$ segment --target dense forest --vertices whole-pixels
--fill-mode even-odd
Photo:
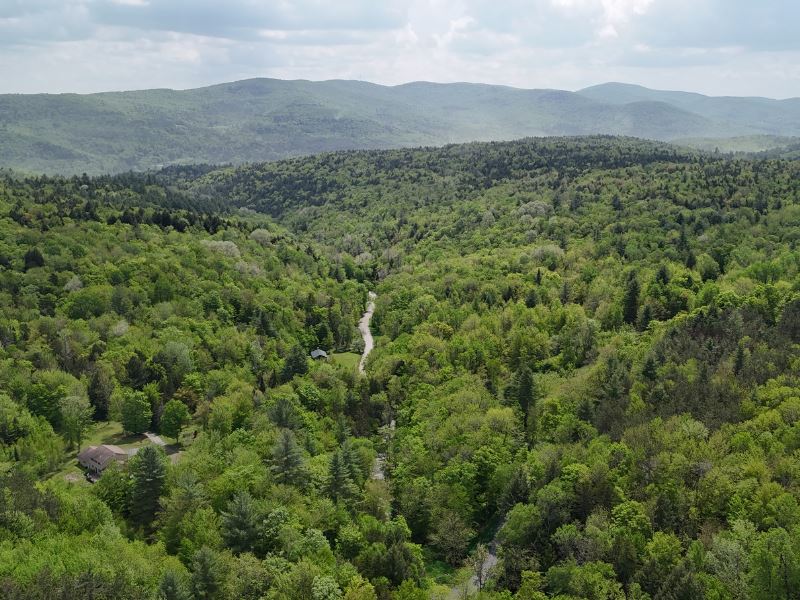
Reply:
[[[389,86],[354,80],[309,81],[256,78],[185,90],[160,89],[86,94],[0,94],[0,165],[27,172],[70,175],[85,172],[96,175],[208,162],[217,164],[272,160],[337,150],[384,149],[474,141],[509,140],[525,136],[611,134],[657,139],[710,150],[755,152],[797,145],[800,132],[800,104],[796,98],[778,100],[756,97],[714,97],[693,93],[656,90],[613,82],[575,91],[551,89],[521,89],[501,85],[418,82]]]
[[[237,167],[174,167],[148,174],[62,178],[2,175],[0,190],[0,598],[365,600],[480,599],[798,599],[800,560],[800,161],[773,158],[730,158],[630,138],[584,137],[457,145],[431,149],[343,152]],[[92,443],[137,449],[126,463],[110,465],[93,485],[83,478],[75,454]],[[372,327],[377,343],[361,375],[350,360],[362,350],[357,324],[370,290],[378,293]],[[161,433],[166,446],[149,443],[144,433]],[[310,360],[315,348],[328,350],[329,360]]]

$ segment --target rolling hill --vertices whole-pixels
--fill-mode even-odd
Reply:
[[[424,148],[338,152],[233,167],[175,166],[156,172],[96,177],[0,177],[0,597],[6,600],[78,598],[141,600],[212,597],[216,600],[321,599],[409,600],[462,597],[476,566],[494,563],[480,600],[626,599],[694,598],[797,599],[800,569],[800,161],[705,155],[662,142],[607,136],[556,137]],[[93,485],[76,462],[77,446],[112,444],[136,454],[108,467]],[[362,342],[356,326],[371,290],[377,294],[370,327],[375,343],[362,374],[338,357],[356,358]],[[316,347],[335,351],[333,361],[309,359]],[[145,431],[159,433],[167,448],[148,443]]]
[[[726,149],[717,139],[753,135],[800,135],[800,99],[778,101],[761,98],[714,98],[682,92],[662,92],[636,86],[606,84],[575,92],[556,90],[528,90],[481,84],[442,84],[419,82],[390,87],[357,81],[288,81],[272,79],[253,79],[182,91],[165,89],[80,95],[74,94],[0,95],[0,166],[32,172],[57,173],[100,173],[150,169],[172,164],[254,162],[334,150],[391,148],[471,141],[507,140],[528,136],[615,134],[669,141],[684,138],[702,138]]]
[[[578,91],[581,96],[597,101],[622,106],[637,102],[662,102],[705,118],[715,122],[728,124],[732,128],[738,128],[754,134],[796,135],[800,127],[800,99],[796,98],[777,100],[760,97],[711,97],[700,94],[676,91],[660,91],[630,84],[608,83]]]

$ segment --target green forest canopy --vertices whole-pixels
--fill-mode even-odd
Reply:
[[[497,530],[498,561],[482,598],[794,598],[800,582],[800,162],[719,158],[640,140],[596,137],[545,139],[412,150],[345,152],[235,168],[181,167],[150,174],[91,178],[4,177],[0,182],[0,594],[9,598],[76,598],[90,588],[95,598],[446,598],[466,574],[457,571]],[[177,461],[146,444],[125,466],[109,468],[94,486],[65,478],[76,446],[95,435],[108,419],[132,433],[144,427],[183,441]],[[361,351],[356,325],[370,288],[379,294],[372,324],[377,343],[364,376],[336,363],[309,361],[309,350]],[[182,434],[173,421],[183,405],[191,417]],[[385,459],[384,479],[374,475],[377,454]],[[87,405],[96,424],[82,422]]]

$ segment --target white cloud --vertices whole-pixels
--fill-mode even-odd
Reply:
[[[647,85],[729,94],[800,95],[800,41],[793,28],[800,18],[800,4],[769,0],[475,0],[289,0],[0,0],[0,92],[85,91],[155,87],[189,87],[256,76],[320,79],[353,78],[392,84],[413,80],[474,81],[529,87],[577,88],[608,80],[625,80]]]
[[[648,8],[655,0],[551,0],[552,5],[570,15],[577,16],[591,20],[595,26],[595,32],[598,38],[602,39],[615,38],[619,36],[619,28],[630,22],[632,18],[645,14]]]

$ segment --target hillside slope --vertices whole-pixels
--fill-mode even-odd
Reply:
[[[780,100],[758,97],[714,97],[679,91],[665,91],[649,89],[641,86],[617,83],[608,83],[583,89],[578,92],[581,96],[600,102],[623,106],[638,102],[662,102],[726,126],[732,130],[738,129],[745,130],[752,134],[796,135],[800,127],[800,99],[795,98]]]
[[[508,140],[528,136],[610,134],[665,140],[690,137],[715,138],[755,134],[800,135],[800,101],[741,98],[715,99],[694,94],[670,93],[611,85],[574,92],[555,90],[527,90],[480,84],[439,84],[420,82],[391,87],[356,81],[286,81],[271,79],[254,79],[183,91],[165,89],[80,95],[0,95],[0,165],[30,172],[94,174],[156,168],[170,164],[255,162],[333,150],[390,148],[474,141]]]
[[[597,136],[331,153],[239,167],[176,166],[157,173],[68,178],[0,176],[0,597],[9,600],[92,597],[99,600],[173,598],[240,600],[315,598],[417,599],[449,597],[470,574],[495,561],[481,600],[536,599],[796,598],[800,574],[800,161],[708,156],[658,142]],[[75,459],[78,447],[109,443],[137,453],[89,485]],[[370,324],[375,344],[362,374],[348,359],[362,350],[357,324],[371,291],[377,294]],[[160,434],[170,454],[146,441],[145,431]],[[329,362],[309,359],[316,347],[334,351]],[[491,539],[497,562],[478,545]]]

